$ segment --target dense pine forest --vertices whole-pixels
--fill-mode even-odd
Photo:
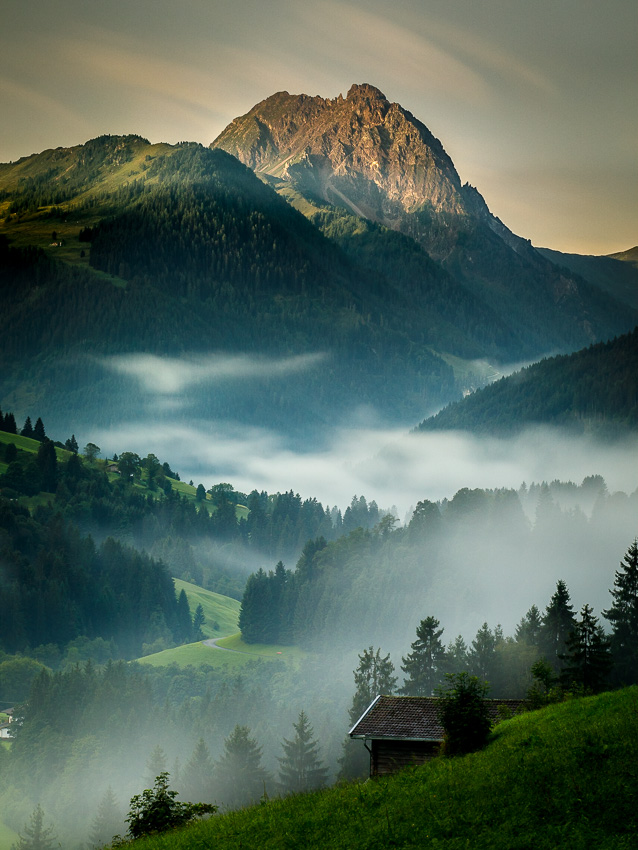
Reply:
[[[475,433],[513,433],[531,425],[548,424],[567,427],[574,433],[587,432],[607,436],[621,436],[635,430],[638,423],[638,392],[635,376],[638,371],[638,327],[633,332],[575,353],[542,360],[513,375],[481,389],[459,402],[448,406],[419,426],[422,431],[454,429],[469,430]]]

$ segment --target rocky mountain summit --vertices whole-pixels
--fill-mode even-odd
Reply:
[[[564,351],[607,337],[619,321],[622,326],[624,307],[604,297],[601,291],[565,268],[559,268],[493,215],[477,189],[462,182],[442,144],[421,121],[370,84],[352,85],[347,94],[331,99],[278,92],[252,108],[246,115],[236,118],[211,145],[237,157],[303,212],[329,236],[348,229],[343,216],[375,223],[412,239],[452,277],[518,335],[524,352],[546,351],[548,335]],[[377,269],[387,251],[378,232],[368,237],[367,247]],[[395,270],[402,263],[394,253]],[[632,317],[623,329],[632,327]]]
[[[244,116],[233,121],[212,144],[231,153],[257,172],[290,181],[299,189],[329,203],[346,206],[354,213],[396,229],[400,214],[415,212],[427,203],[437,212],[462,213],[466,206],[459,177],[450,158],[441,144],[422,123],[396,103],[390,103],[374,85],[352,85],[345,98],[341,95],[333,99],[280,92],[259,103]]]

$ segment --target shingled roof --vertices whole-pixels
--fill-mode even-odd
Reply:
[[[439,698],[378,695],[348,734],[353,738],[425,741],[443,741],[444,731],[438,719]],[[506,706],[513,714],[520,711],[524,705],[524,700],[486,700],[490,717],[493,722],[499,718],[499,707]]]

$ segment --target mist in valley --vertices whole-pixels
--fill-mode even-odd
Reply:
[[[283,739],[291,739],[301,710],[308,715],[330,783],[337,778],[347,731],[359,653],[370,646],[389,654],[401,685],[401,667],[420,621],[429,616],[438,618],[446,645],[461,635],[468,648],[483,623],[510,636],[533,604],[543,613],[560,579],[567,583],[575,613],[587,602],[605,625],[601,612],[610,605],[615,570],[638,530],[638,482],[635,437],[606,442],[545,427],[531,428],[509,438],[477,437],[467,433],[410,433],[415,423],[387,423],[377,411],[360,407],[304,440],[269,427],[193,415],[193,394],[214,392],[211,374],[232,392],[233,382],[257,381],[271,368],[284,386],[287,376],[318,365],[303,358],[258,365],[249,358],[212,359],[183,368],[142,357],[113,363],[113,368],[136,382],[142,397],[140,418],[105,429],[99,422],[83,424],[79,441],[99,444],[103,458],[126,452],[155,455],[196,486],[229,482],[238,494],[295,492],[342,516],[362,503],[379,508],[365,532],[350,531],[343,544],[332,539],[317,561],[316,590],[304,597],[303,634],[297,614],[295,640],[306,652],[298,665],[256,660],[246,667],[140,668],[130,665],[118,674],[97,669],[98,686],[81,673],[60,672],[46,699],[67,701],[66,718],[57,717],[55,734],[34,720],[15,744],[19,770],[1,796],[5,822],[19,832],[39,801],[67,847],[87,844],[91,827],[111,788],[120,814],[119,832],[132,795],[150,787],[160,769],[169,771],[179,798],[215,802],[223,808],[241,804],[236,781],[216,767],[236,726],[245,726],[261,751],[261,765],[269,775],[264,787],[270,797],[283,792],[277,782]],[[156,531],[154,557],[162,557],[173,576],[187,564],[216,566],[242,583],[256,570],[273,571],[279,555],[232,540],[214,541],[198,534],[176,546]],[[195,753],[202,740],[210,761],[203,760],[211,780],[196,785]],[[293,572],[303,546],[302,541],[286,553],[285,569]],[[27,748],[37,741],[38,769]]]

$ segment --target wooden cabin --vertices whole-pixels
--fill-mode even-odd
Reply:
[[[405,767],[423,764],[435,756],[438,752],[444,737],[444,732],[438,718],[439,698],[378,695],[349,732],[350,738],[363,740],[370,754],[370,777],[392,774]],[[524,700],[486,700],[488,711],[493,722],[520,712],[524,705]]]

